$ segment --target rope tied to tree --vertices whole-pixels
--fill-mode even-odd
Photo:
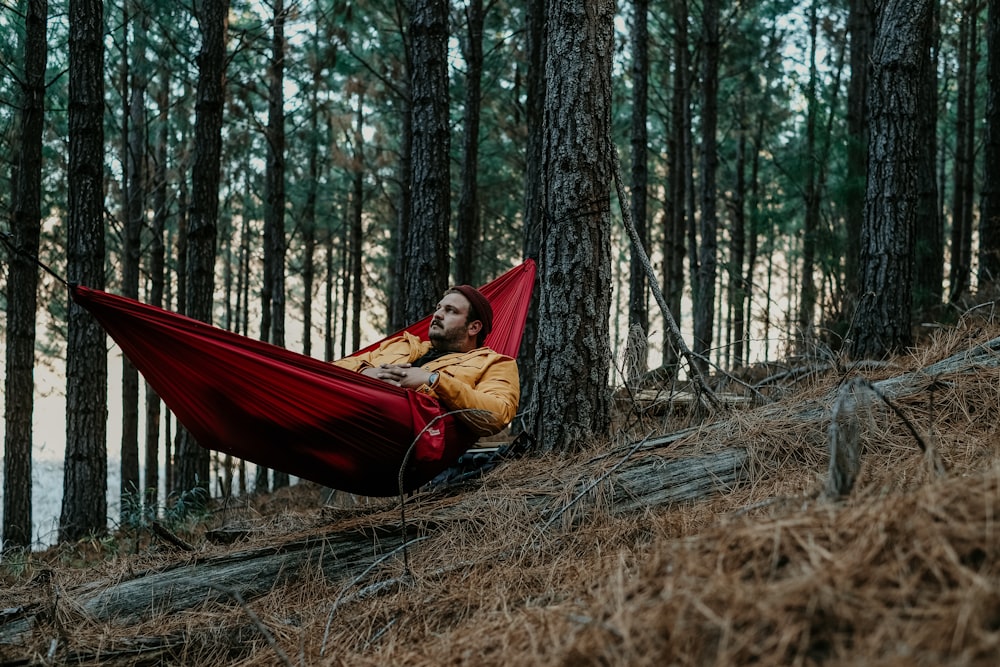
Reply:
[[[71,287],[71,284],[40,259],[37,255],[28,252],[16,243],[16,238],[13,233],[5,231],[0,231],[0,240],[8,249],[11,254],[23,257],[34,263],[67,288]]]

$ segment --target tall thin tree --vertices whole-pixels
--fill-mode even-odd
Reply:
[[[649,227],[647,221],[648,153],[649,134],[647,124],[649,108],[649,61],[648,0],[633,0],[633,20],[630,38],[632,53],[631,71],[632,75],[631,148],[631,217],[639,238],[645,249],[649,252]],[[629,329],[626,373],[629,380],[635,380],[647,370],[648,364],[647,338],[649,330],[648,288],[645,268],[636,255],[633,247],[630,265],[628,306],[629,320]]]
[[[165,230],[169,213],[167,171],[169,132],[170,86],[171,77],[170,67],[161,61],[157,66],[159,83],[156,95],[157,118],[151,189],[153,212],[150,248],[148,254],[149,291],[147,299],[150,304],[160,307],[164,306],[166,270]],[[145,459],[143,488],[147,496],[147,507],[156,506],[160,481],[159,470],[160,460],[159,453],[161,413],[161,399],[147,383],[146,387],[145,434]]]
[[[821,192],[818,161],[823,158],[818,150],[817,131],[820,103],[818,98],[819,78],[817,58],[819,18],[817,0],[810,3],[807,20],[809,35],[808,60],[809,74],[806,89],[806,140],[803,158],[805,177],[803,192],[805,210],[802,241],[802,268],[797,326],[800,339],[805,342],[811,338],[817,297],[815,270],[817,251]]]
[[[921,103],[920,116],[921,128],[918,136],[925,138],[915,148],[923,154],[918,160],[918,201],[914,233],[914,273],[913,296],[915,308],[922,312],[939,305],[943,298],[944,256],[944,219],[939,202],[939,191],[935,168],[935,162],[938,151],[937,125],[938,121],[938,85],[937,74],[939,55],[939,22],[934,20],[935,27],[932,33],[931,55],[923,61],[927,72],[920,78],[923,90],[920,94]],[[934,0],[934,14],[939,13],[939,3]]]
[[[984,148],[984,169],[980,213],[979,279],[981,284],[997,285],[1000,281],[1000,175],[996,167],[1000,162],[1000,0],[988,0],[988,12],[986,32],[987,54],[986,114]]]
[[[67,274],[70,281],[98,289],[105,287],[104,187],[104,17],[102,0],[71,0],[69,8],[69,100],[68,241]],[[100,325],[81,307],[71,303],[68,312],[66,384],[66,445],[63,490],[59,535],[60,541],[71,541],[107,530],[107,457],[106,444],[108,403],[106,337]]]
[[[20,80],[21,96],[11,221],[14,242],[22,252],[11,255],[7,280],[7,302],[6,371],[4,388],[5,406],[3,517],[2,546],[29,546],[32,533],[32,419],[34,411],[34,358],[38,280],[38,268],[30,258],[38,254],[40,239],[45,85],[45,75],[48,53],[46,35],[48,0],[29,0],[26,7],[23,52],[24,69]]]
[[[194,155],[191,176],[192,195],[187,235],[187,315],[205,322],[212,322],[219,199],[221,134],[225,97],[225,59],[229,0],[200,0],[195,7],[203,44],[198,57],[199,73],[197,86]],[[189,431],[179,427],[178,435],[173,492],[181,493],[198,488],[207,493],[209,486],[210,452],[198,446]]]
[[[918,95],[923,89],[921,77],[926,76],[931,32],[932,0],[887,0],[878,17],[872,55],[870,99],[871,139],[869,145],[868,176],[861,244],[861,294],[851,352],[857,357],[879,357],[902,348],[912,340],[911,328],[913,247],[913,230],[918,201],[918,157],[924,154],[911,150],[920,140],[920,106],[926,102]]]
[[[845,285],[849,300],[849,305],[853,305],[859,282],[860,235],[864,211],[864,194],[865,190],[868,140],[868,95],[871,45],[874,26],[873,0],[849,0],[848,29],[850,44],[850,77],[848,86],[846,117],[847,143],[845,185],[845,237],[846,241],[845,264]]]
[[[713,342],[713,325],[714,319],[717,270],[718,223],[716,202],[717,192],[716,174],[718,163],[717,139],[718,119],[718,95],[720,56],[719,16],[720,12],[718,0],[704,0],[702,9],[701,64],[701,82],[702,104],[701,112],[700,215],[700,237],[693,317],[694,325],[694,351],[702,357],[703,370],[707,369],[707,358]]]
[[[412,170],[410,187],[412,208],[406,236],[405,258],[406,268],[401,280],[406,296],[405,322],[417,321],[427,313],[447,287],[449,280],[449,221],[450,195],[449,156],[450,140],[448,74],[448,3],[440,0],[415,0],[410,7],[409,33],[411,54],[409,75],[412,122],[412,142],[410,151]]]
[[[124,143],[125,171],[124,185],[125,211],[122,258],[122,294],[133,299],[139,299],[139,284],[141,245],[141,233],[144,223],[146,190],[146,124],[145,115],[147,79],[145,51],[148,16],[141,3],[136,0],[130,0],[125,6],[126,17],[124,28],[127,34],[130,27],[132,38],[127,48],[130,57],[122,59],[126,64],[123,91],[127,109],[124,115]],[[122,415],[120,505],[124,509],[131,503],[137,503],[140,482],[138,432],[139,377],[136,368],[126,357],[122,360]]]
[[[265,282],[264,291],[268,294],[261,305],[269,314],[269,325],[268,337],[271,343],[285,347],[286,278],[285,266],[287,241],[285,229],[286,189],[286,141],[284,99],[286,46],[285,41],[285,29],[286,13],[283,0],[273,0],[273,18],[271,52],[268,70],[268,95],[267,158],[265,178]],[[289,485],[289,474],[275,469],[273,477],[273,488],[280,488]]]
[[[542,233],[539,269],[539,328],[534,357],[537,384],[546,388],[544,401],[536,391],[530,408],[535,415],[534,434],[541,448],[548,450],[570,450],[596,435],[605,433],[609,425],[610,315],[611,298],[610,191],[615,154],[610,135],[611,101],[611,65],[613,57],[614,3],[610,0],[551,0],[546,7],[546,82],[543,156],[543,182],[546,222]]]
[[[542,186],[541,160],[543,145],[542,123],[544,111],[545,79],[544,38],[545,0],[526,0],[524,35],[526,59],[525,120],[527,136],[524,151],[523,207],[524,229],[522,243],[523,257],[536,260],[540,257],[544,204]],[[530,406],[536,387],[533,358],[538,329],[538,293],[536,277],[536,287],[533,291],[518,359],[521,384],[521,406]],[[519,430],[525,424],[519,420],[514,426]]]
[[[365,173],[364,130],[365,119],[363,90],[359,89],[355,114],[355,124],[353,134],[354,167],[352,177],[350,224],[349,242],[350,284],[352,309],[351,318],[352,326],[351,349],[356,350],[361,348],[361,319],[364,295],[362,278],[364,269],[363,265],[364,215],[364,177]]]
[[[302,353],[309,357],[312,353],[313,315],[314,293],[316,274],[316,261],[315,256],[317,243],[316,226],[320,172],[320,144],[322,137],[320,130],[320,118],[321,114],[320,95],[322,88],[324,61],[324,50],[319,41],[321,10],[316,5],[314,24],[316,32],[316,43],[309,56],[311,80],[311,86],[308,95],[309,110],[305,200],[302,212],[302,230],[303,244],[302,257],[303,305],[302,309],[303,323],[303,344]]]
[[[466,24],[463,53],[466,66],[466,87],[463,120],[461,185],[457,212],[455,250],[455,279],[458,284],[475,284],[481,278],[475,274],[481,239],[481,222],[478,187],[481,97],[483,66],[483,35],[484,13],[483,0],[469,0],[465,8]]]
[[[949,301],[956,302],[969,291],[971,276],[971,246],[973,209],[971,181],[973,170],[975,147],[974,134],[975,112],[975,66],[977,47],[975,42],[978,0],[964,0],[959,24],[958,69],[956,77],[955,124],[955,137],[952,200],[952,226],[950,248],[951,255],[949,279]]]
[[[688,32],[688,6],[686,0],[677,0],[672,7],[673,31],[672,48],[673,52],[672,95],[670,103],[670,128],[668,142],[668,193],[664,235],[664,264],[663,289],[670,311],[679,321],[682,315],[681,303],[685,286],[684,267],[687,248],[685,240],[692,211],[689,207],[688,186],[691,175],[690,161],[691,151],[691,83]],[[680,351],[675,348],[666,327],[664,327],[664,365],[672,365],[677,361]],[[693,275],[698,260],[692,255],[691,271]]]

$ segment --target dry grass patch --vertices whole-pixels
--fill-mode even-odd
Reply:
[[[862,371],[833,363],[826,372],[792,376],[767,388],[777,402],[739,408],[650,446],[635,446],[652,431],[669,433],[674,426],[652,413],[630,418],[630,429],[571,456],[550,455],[512,461],[460,489],[414,494],[405,505],[409,532],[403,533],[397,501],[337,497],[331,507],[323,489],[307,484],[224,508],[181,534],[196,550],[185,554],[147,535],[132,543],[127,536],[63,546],[39,554],[6,554],[0,569],[0,609],[22,609],[0,619],[0,633],[17,617],[34,614],[35,624],[15,643],[0,644],[0,656],[11,664],[344,665],[730,665],[739,664],[840,665],[993,665],[1000,640],[1000,535],[995,518],[1000,508],[1000,371],[995,365],[914,379],[917,388],[890,399],[895,411],[872,392],[856,412],[861,466],[851,495],[840,503],[825,499],[830,413],[841,384]],[[331,577],[348,555],[329,545],[308,550],[306,563],[263,594],[246,600],[235,589],[206,589],[202,604],[128,624],[95,620],[81,610],[85,593],[152,572],[283,548],[312,539],[319,544],[350,534],[371,553],[360,566]],[[748,461],[741,480],[701,499],[621,512],[613,491],[621,472],[651,457],[658,465],[743,449]],[[872,382],[901,375],[993,338],[998,331],[984,326],[944,332],[926,346],[862,374]],[[212,530],[227,526],[246,531],[230,546],[209,541]]]

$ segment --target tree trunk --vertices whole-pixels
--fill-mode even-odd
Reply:
[[[266,205],[266,248],[270,248],[271,260],[271,282],[267,288],[270,294],[271,318],[270,342],[281,347],[285,347],[286,276],[285,263],[287,244],[285,229],[286,190],[285,183],[285,161],[286,143],[284,101],[284,83],[285,46],[284,27],[286,17],[283,0],[273,0],[273,20],[272,51],[269,66],[268,115],[268,154],[265,195]],[[275,469],[273,477],[273,489],[281,488],[289,485],[289,474]]]
[[[132,26],[131,55],[127,81],[128,108],[125,116],[127,130],[125,140],[125,219],[123,239],[122,278],[122,295],[138,300],[140,271],[141,235],[145,217],[146,153],[145,95],[147,79],[144,53],[147,47],[146,28],[148,14],[135,0],[131,0],[127,8],[128,17],[125,23],[125,32]],[[123,512],[130,506],[138,507],[140,503],[139,436],[139,374],[132,362],[122,357],[122,416],[120,506]]]
[[[406,82],[406,91],[401,102],[401,134],[398,167],[399,196],[397,207],[395,238],[392,244],[392,260],[389,264],[389,283],[391,291],[389,297],[389,331],[398,331],[406,326],[406,292],[407,258],[406,254],[412,210],[412,189],[413,167],[412,163],[413,137],[413,122],[412,103],[409,82]]]
[[[67,274],[70,281],[98,289],[105,287],[104,263],[105,259],[103,170],[104,164],[104,48],[103,0],[71,0],[69,14],[69,152],[68,177],[69,195],[67,237],[68,243]],[[63,493],[59,534],[60,541],[78,540],[90,534],[103,534],[107,528],[106,488],[107,484],[107,369],[106,336],[99,324],[82,307],[70,302],[68,313],[66,384],[66,444]]]
[[[812,0],[808,12],[809,46],[809,76],[806,95],[806,134],[804,162],[805,175],[804,194],[804,217],[802,243],[802,276],[800,289],[796,340],[807,345],[813,336],[813,326],[817,297],[816,280],[814,275],[817,250],[817,235],[819,224],[821,188],[819,181],[818,161],[821,157],[817,148],[817,130],[820,102],[818,98],[818,82],[819,76],[816,59],[819,20],[816,0]]]
[[[270,59],[268,69],[268,120],[266,132],[267,144],[267,157],[265,179],[265,218],[264,277],[262,309],[267,327],[262,323],[261,338],[275,345],[285,347],[285,257],[286,251],[285,218],[286,195],[285,186],[285,153],[286,147],[284,105],[284,74],[285,54],[284,33],[285,13],[283,0],[273,0],[273,27]]]
[[[455,249],[455,284],[469,284],[478,285],[485,278],[474,271],[480,264],[481,221],[480,217],[478,187],[481,92],[481,82],[483,67],[483,27],[484,19],[483,0],[470,0],[465,8],[467,32],[463,54],[466,62],[466,86],[462,148],[461,190],[458,204]]]
[[[341,325],[340,350],[339,357],[345,357],[348,352],[347,348],[350,313],[352,274],[352,263],[351,250],[349,246],[349,232],[348,215],[345,205],[344,222],[340,228],[340,238],[342,251],[341,256],[341,265],[339,269],[341,277],[340,306]]]
[[[316,224],[317,202],[320,172],[319,163],[319,148],[321,140],[320,125],[320,107],[319,96],[322,89],[322,63],[318,46],[312,56],[312,85],[309,94],[309,124],[306,192],[302,218],[303,252],[302,278],[303,282],[303,342],[302,353],[306,356],[312,356],[313,315],[314,292],[316,269]],[[320,43],[319,35],[320,27],[320,10],[317,6],[315,19],[316,43]]]
[[[616,153],[610,135],[614,3],[607,0],[555,0],[547,6],[545,137],[542,162],[547,221],[543,232],[539,270],[539,330],[534,357],[538,384],[547,388],[543,401],[536,393],[529,411],[535,415],[534,434],[544,450],[568,450],[593,437],[605,434],[609,425],[610,338],[608,325],[611,296],[610,212],[611,162]]]
[[[716,209],[716,172],[718,161],[717,146],[719,59],[720,48],[719,33],[719,11],[718,0],[705,0],[702,9],[702,59],[701,162],[700,240],[698,254],[698,275],[694,298],[694,351],[707,359],[713,343],[713,327],[717,270],[717,246],[718,224]],[[707,368],[707,361],[699,361],[703,373]]]
[[[364,182],[365,156],[363,147],[364,137],[364,95],[359,93],[357,101],[356,119],[354,135],[354,170],[352,178],[349,249],[352,304],[351,321],[351,351],[361,349],[361,320],[363,309],[364,292],[362,278],[364,269],[363,265],[364,257],[363,245],[364,241]]]
[[[176,308],[179,313],[189,315],[187,304],[188,300],[188,240],[189,206],[190,196],[187,179],[179,178],[176,256],[175,274],[176,278],[176,287],[175,291],[177,304]]]
[[[543,29],[545,17],[544,0],[526,0],[525,21],[526,58],[527,62],[525,116],[527,135],[525,150],[525,167],[523,201],[524,231],[522,242],[523,256],[537,261],[540,257],[544,212],[544,193],[542,187],[542,154],[544,137],[542,130],[545,98],[545,50]],[[539,296],[538,281],[536,277],[518,358],[521,387],[521,406],[531,405],[536,388],[536,376],[533,360],[538,331],[538,306]],[[521,429],[523,422],[515,422],[515,428]]]
[[[984,154],[984,170],[981,202],[979,263],[980,283],[995,286],[1000,283],[1000,171],[996,168],[1000,163],[1000,0],[988,0],[987,36],[987,73]]]
[[[749,322],[754,321],[752,316],[754,300],[755,269],[759,252],[759,242],[761,222],[764,216],[761,210],[761,187],[760,176],[761,148],[763,141],[765,115],[759,114],[753,142],[753,155],[751,160],[749,189],[750,195],[749,211],[750,215],[746,264],[746,271],[744,280],[745,290],[745,312],[749,321],[746,328],[747,333],[742,354],[744,359],[750,360],[750,342],[751,338]],[[770,300],[765,297],[765,302]],[[765,352],[764,358],[768,358]]]
[[[328,227],[325,242],[325,306],[324,311],[325,315],[324,338],[324,360],[330,363],[335,357],[335,333],[334,329],[335,323],[335,301],[334,297],[335,291],[335,247],[333,230]]]
[[[148,302],[157,307],[164,307],[165,281],[165,249],[164,234],[169,212],[167,193],[167,168],[169,133],[170,81],[170,68],[162,63],[159,68],[160,86],[157,92],[156,101],[159,114],[155,152],[155,165],[151,187],[153,200],[153,218],[148,270],[150,283]],[[161,412],[161,401],[155,391],[147,383],[146,389],[145,477],[143,488],[146,494],[146,508],[154,508],[158,501],[159,477],[159,443]]]
[[[859,266],[861,229],[864,212],[864,196],[867,173],[868,119],[868,95],[871,48],[874,14],[872,6],[873,0],[849,0],[848,30],[850,42],[850,64],[851,74],[847,96],[847,158],[845,182],[845,201],[846,245],[845,262],[846,288],[850,302],[846,304],[849,308],[854,304],[859,284]]]
[[[918,136],[926,138],[915,147],[923,153],[919,159],[918,185],[919,201],[916,215],[914,249],[915,255],[915,269],[913,295],[915,307],[922,312],[932,309],[941,303],[943,295],[944,259],[944,221],[939,205],[939,196],[935,171],[935,162],[938,148],[937,131],[938,88],[937,77],[938,45],[932,47],[933,56],[925,60],[926,71],[921,80],[925,90],[920,93],[921,104],[920,113],[921,128]]]
[[[746,252],[746,184],[747,122],[744,98],[740,95],[737,107],[740,118],[740,127],[737,142],[737,152],[735,166],[735,181],[731,204],[732,218],[731,241],[731,255],[729,271],[729,300],[733,315],[733,334],[730,357],[733,369],[740,369],[745,362],[744,353],[747,342],[745,309],[749,287],[744,275],[744,267]]]
[[[221,134],[225,97],[225,59],[229,0],[202,0],[197,6],[197,15],[203,40],[198,58],[199,72],[196,100],[195,142],[191,181],[192,197],[188,234],[187,272],[187,315],[204,322],[212,322],[214,298],[214,273],[219,201]],[[199,489],[206,493],[209,488],[210,452],[198,446],[189,432],[179,426],[176,454],[176,471],[173,490],[178,493]]]
[[[880,357],[911,344],[912,336],[910,326],[912,295],[913,229],[917,205],[919,163],[912,149],[919,141],[922,78],[926,74],[932,11],[932,0],[888,0],[878,22],[873,51],[870,106],[871,136],[869,155],[869,172],[861,250],[862,296],[857,315],[852,353],[857,357]]]
[[[29,546],[32,539],[32,470],[34,383],[38,268],[31,259],[38,254],[41,222],[42,143],[44,124],[45,73],[47,60],[46,30],[48,5],[47,0],[30,0],[26,5],[22,84],[16,159],[13,181],[14,186],[11,225],[14,241],[23,254],[10,253],[7,280],[5,407],[3,515],[4,520],[1,544],[9,546]]]
[[[450,203],[449,149],[450,141],[448,75],[448,3],[440,0],[416,0],[412,3],[409,27],[412,54],[410,76],[412,131],[411,161],[412,165],[411,184],[412,209],[406,236],[405,273],[401,278],[405,296],[405,322],[414,322],[425,316],[447,288],[449,281],[449,211]]]
[[[953,303],[958,301],[969,291],[972,261],[970,256],[972,205],[966,185],[967,177],[972,168],[974,145],[969,144],[970,125],[974,124],[975,109],[969,106],[969,91],[975,87],[974,72],[971,68],[972,54],[977,49],[973,43],[975,18],[972,11],[975,0],[965,0],[959,27],[958,68],[956,84],[955,117],[955,138],[952,202],[951,265],[949,279],[949,301]]]
[[[671,103],[671,127],[669,143],[668,168],[669,173],[667,223],[664,233],[665,244],[664,257],[664,292],[670,312],[674,314],[679,326],[682,318],[682,301],[685,285],[685,258],[687,254],[686,238],[688,226],[688,217],[694,214],[688,207],[687,186],[691,171],[689,162],[690,130],[689,120],[691,99],[690,62],[687,25],[688,21],[687,0],[679,0],[673,4],[673,58],[675,65],[673,69],[673,93]],[[679,360],[679,352],[671,341],[668,327],[664,327],[664,366],[672,366]]]
[[[649,252],[650,237],[647,216],[648,162],[648,131],[647,127],[649,71],[648,0],[633,0],[634,16],[630,39],[632,47],[631,175],[631,215],[634,226],[645,251]],[[626,352],[626,376],[631,382],[640,377],[648,370],[648,351],[647,338],[649,331],[648,288],[645,268],[633,248],[629,276],[629,347]]]
[[[978,151],[978,137],[977,128],[978,112],[976,100],[979,88],[978,75],[979,51],[979,15],[982,4],[981,0],[969,0],[968,5],[967,20],[969,24],[968,78],[969,82],[966,88],[966,107],[969,117],[965,127],[966,164],[961,185],[965,207],[965,218],[963,222],[962,255],[967,266],[966,280],[971,282],[973,253],[972,248],[972,241],[975,213],[975,164]],[[929,72],[934,72],[928,67]]]

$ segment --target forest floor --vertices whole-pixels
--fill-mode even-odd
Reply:
[[[751,400],[704,416],[691,415],[667,402],[641,403],[619,396],[616,434],[577,453],[521,457],[456,486],[421,491],[406,498],[404,525],[398,499],[366,499],[334,494],[309,482],[218,508],[155,533],[150,526],[33,553],[7,552],[0,563],[0,664],[333,665],[995,665],[1000,647],[1000,362],[999,326],[970,317],[886,363],[853,368],[845,362],[799,358],[756,378]],[[616,480],[631,465],[652,460],[640,475],[650,477],[678,462],[716,457],[733,450],[745,453],[738,475],[691,491],[685,499],[625,490]],[[856,446],[857,469],[842,463],[840,494],[832,493],[830,443]],[[257,560],[279,565],[222,580],[209,573]],[[115,607],[137,581],[154,579],[137,608]],[[169,591],[186,587],[197,595],[193,602],[165,602]],[[932,366],[935,361],[980,351],[970,364]],[[663,433],[677,433],[648,447],[642,444]],[[906,376],[906,392],[893,381]]]

